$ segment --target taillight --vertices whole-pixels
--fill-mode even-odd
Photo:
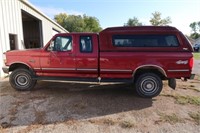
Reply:
[[[191,70],[193,68],[194,58],[192,56],[189,61],[189,66]]]

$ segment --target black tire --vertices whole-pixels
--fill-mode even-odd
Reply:
[[[162,90],[163,86],[163,85],[162,81],[160,77],[153,73],[146,73],[139,75],[139,76],[136,80],[135,84],[135,88],[138,95],[142,97],[151,98],[156,96],[159,95]]]
[[[19,91],[27,91],[33,89],[37,81],[38,80],[33,80],[33,73],[30,71],[26,69],[20,68],[21,69],[17,69],[12,72],[9,78],[9,81],[12,87],[15,89]]]

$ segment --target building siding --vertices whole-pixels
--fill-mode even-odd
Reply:
[[[13,34],[17,35],[17,45],[16,49],[23,49],[25,48],[24,45],[23,28],[22,23],[22,10],[30,14],[41,21],[42,25],[42,32],[43,38],[42,36],[42,41],[44,45],[47,43],[52,36],[53,33],[53,29],[57,29],[55,30],[62,32],[60,33],[67,32],[66,30],[39,11],[32,5],[27,1],[23,0],[0,0],[0,47],[0,66],[1,68],[4,64],[2,59],[3,55],[3,53],[10,49],[9,34]],[[1,77],[6,75],[2,72],[2,69],[0,68],[1,69],[0,74]]]

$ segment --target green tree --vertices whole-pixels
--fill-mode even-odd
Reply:
[[[198,22],[197,22],[199,30],[200,33],[200,21]]]
[[[67,30],[70,32],[98,32],[102,30],[102,28],[100,26],[99,21],[96,17],[92,17],[84,15],[83,16],[79,15],[66,15],[65,13],[61,13],[59,14],[54,16],[54,20]]]
[[[54,16],[54,20],[56,20],[56,22],[63,26],[65,22],[65,19],[68,17],[66,13],[61,13],[59,14]]]
[[[69,15],[65,20],[65,21],[64,25],[62,25],[64,28],[70,32],[84,32],[84,27],[85,23],[84,25],[84,20],[83,20],[81,15],[75,16],[77,15]]]
[[[197,32],[200,32],[200,21],[198,22],[193,22],[189,25],[192,31],[192,34],[191,32],[190,36],[192,39],[196,39],[200,37],[200,34]]]
[[[192,39],[196,39],[200,37],[200,34],[198,33],[191,33],[190,36]]]
[[[126,24],[123,25],[125,26],[140,26],[144,25],[140,22],[139,21],[137,17],[132,17],[134,18],[129,18]]]
[[[161,17],[161,13],[156,11],[157,12],[152,13],[153,17],[150,19],[150,23],[155,26],[164,26],[171,23],[171,18],[169,17],[162,19]]]
[[[96,17],[92,17],[84,15],[83,14],[83,19],[85,24],[84,29],[84,31],[89,32],[98,32],[102,30],[102,28],[100,26],[99,21]]]
[[[196,33],[197,31],[197,26],[198,26],[196,22],[192,22],[189,26],[191,27],[192,31],[192,32]]]

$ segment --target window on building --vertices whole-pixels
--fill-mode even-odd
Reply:
[[[87,53],[93,52],[92,51],[92,37],[90,36],[81,36],[80,39],[80,52]]]
[[[179,45],[178,40],[175,35],[114,35],[113,38],[113,45],[119,47],[177,47]]]
[[[9,40],[10,46],[10,50],[16,50],[17,48],[17,35],[13,34],[9,34]]]

